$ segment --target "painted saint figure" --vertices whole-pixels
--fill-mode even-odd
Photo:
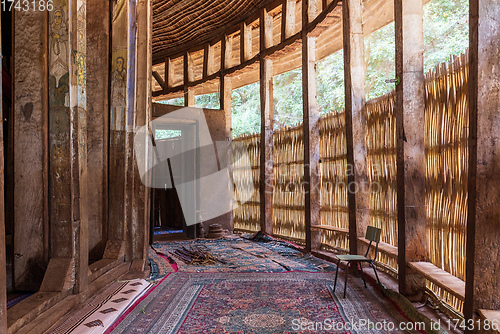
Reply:
[[[118,57],[116,60],[116,69],[112,72],[111,79],[112,91],[111,89],[112,111],[112,117],[111,122],[112,130],[125,130],[124,118],[126,103],[127,75],[127,71],[125,65],[125,59],[122,57]]]
[[[56,86],[59,86],[59,81],[69,70],[68,61],[69,63],[68,42],[68,28],[65,19],[65,13],[61,8],[54,11],[52,17],[52,21],[50,27],[50,73],[56,80]]]

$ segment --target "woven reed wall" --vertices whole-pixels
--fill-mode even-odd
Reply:
[[[253,181],[253,192],[249,201],[243,203],[239,203],[235,200],[233,203],[234,207],[233,213],[234,217],[234,228],[249,231],[260,231],[260,192],[259,188],[260,182],[260,134],[254,134],[233,139],[233,176],[235,199],[241,198],[237,192],[240,189],[251,189],[251,187],[238,187],[235,185],[245,185]],[[244,154],[248,154],[251,166],[251,170],[242,165],[244,159],[241,159]]]
[[[274,163],[273,167],[274,181],[273,204],[273,232],[275,235],[301,240],[305,240],[305,232],[304,225],[305,213],[304,204],[305,196],[303,184],[304,158],[303,130],[301,125],[294,127],[285,127],[274,132],[273,137],[273,157]]]
[[[367,149],[367,167],[368,177],[370,184],[370,225],[378,227],[382,229],[381,238],[382,241],[397,247],[397,206],[396,161],[396,123],[394,110],[395,98],[395,93],[390,93],[368,102],[365,107],[367,122],[367,135],[366,139]],[[397,261],[392,258],[382,254],[378,260],[380,262],[396,271],[398,270]]]
[[[466,241],[468,156],[468,58],[465,54],[440,65],[426,75],[426,109],[425,113],[426,175],[427,235],[430,259],[432,263],[459,278],[465,280]],[[458,311],[462,312],[463,306],[461,301],[429,283],[430,288]]]
[[[321,201],[320,224],[340,228],[348,229],[347,169],[346,141],[345,130],[345,113],[330,113],[319,119],[320,142],[320,157],[321,185],[320,189],[321,197]],[[349,250],[348,235],[344,233],[340,233],[333,231],[322,230],[321,235],[321,240],[323,244],[338,249],[345,250]]]
[[[367,103],[365,108],[367,117],[367,136],[366,140],[367,148],[367,164],[369,181],[371,185],[370,200],[370,215],[371,225],[378,227],[382,229],[381,240],[396,247],[397,245],[397,216],[396,193],[397,188],[396,183],[396,123],[394,111],[395,93],[390,93],[379,98],[372,100]]]
[[[468,88],[467,84],[468,62],[466,54],[438,67],[426,75],[426,106],[425,115],[427,238],[430,259],[432,263],[461,279],[465,280],[465,258],[467,206],[468,118]],[[365,108],[367,117],[367,165],[370,184],[371,225],[382,228],[382,241],[397,247],[396,164],[396,133],[394,107],[395,95],[391,93],[368,102]],[[276,235],[304,240],[304,193],[301,185],[303,178],[303,139],[302,126],[277,130],[274,135],[274,180],[275,190],[273,198],[273,230]],[[321,182],[321,225],[348,229],[347,174],[344,113],[324,115],[320,120]],[[235,227],[250,230],[259,230],[259,199],[258,190],[255,200],[235,210]],[[348,249],[347,234],[323,230],[322,243],[336,249]],[[239,138],[235,140],[248,143],[254,169],[254,178],[258,187],[259,150],[258,135]],[[450,305],[462,313],[463,306],[459,300],[429,283],[429,287]],[[397,260],[383,254],[378,261],[397,271]]]

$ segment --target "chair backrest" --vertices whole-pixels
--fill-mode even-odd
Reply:
[[[381,233],[381,229],[372,226],[368,226],[367,229],[365,238],[370,241],[370,243],[366,252],[365,257],[368,257],[368,255],[370,251],[372,243],[374,242],[376,243],[375,254],[373,261],[377,260],[378,251],[378,247],[380,240]]]
[[[367,229],[365,238],[370,241],[377,242],[379,242],[380,241],[381,229],[372,226],[368,226]]]

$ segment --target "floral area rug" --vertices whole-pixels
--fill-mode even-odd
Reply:
[[[179,272],[274,272],[297,271],[326,272],[334,272],[336,268],[334,264],[328,262],[303,253],[293,248],[278,242],[255,242],[239,238],[212,240],[206,239],[187,241],[155,243],[152,247],[159,253],[174,260]],[[173,254],[173,251],[184,246],[196,246],[208,251],[226,263],[216,263],[209,265],[195,265],[187,264]]]
[[[399,329],[399,324],[408,320],[396,307],[370,286],[366,289],[349,278],[347,297],[343,298],[343,278],[337,282],[337,294],[333,293],[334,277],[332,273],[289,272],[281,273],[185,273],[177,272],[170,274],[153,290],[124,315],[109,329],[107,333],[159,333],[163,334],[176,333],[190,334],[205,333],[331,333],[402,333]],[[419,333],[411,331],[404,331],[404,333]],[[375,328],[384,324],[386,327]],[[393,326],[395,330],[387,330]]]

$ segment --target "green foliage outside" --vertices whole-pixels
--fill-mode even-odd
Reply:
[[[426,72],[440,63],[448,61],[451,55],[458,55],[464,52],[468,47],[468,0],[434,0],[424,6],[424,67]],[[386,80],[395,79],[395,57],[394,22],[365,37],[366,96],[367,101],[391,92],[395,87],[395,83],[387,83]],[[275,128],[300,124],[302,120],[302,85],[301,68],[274,77],[273,94]],[[341,111],[344,107],[344,88],[343,54],[341,50],[317,62],[317,92],[320,114]],[[259,82],[232,91],[232,119],[233,137],[247,134],[260,132],[260,101]],[[196,97],[196,103],[197,107],[212,108],[218,108],[218,94],[211,94]]]

